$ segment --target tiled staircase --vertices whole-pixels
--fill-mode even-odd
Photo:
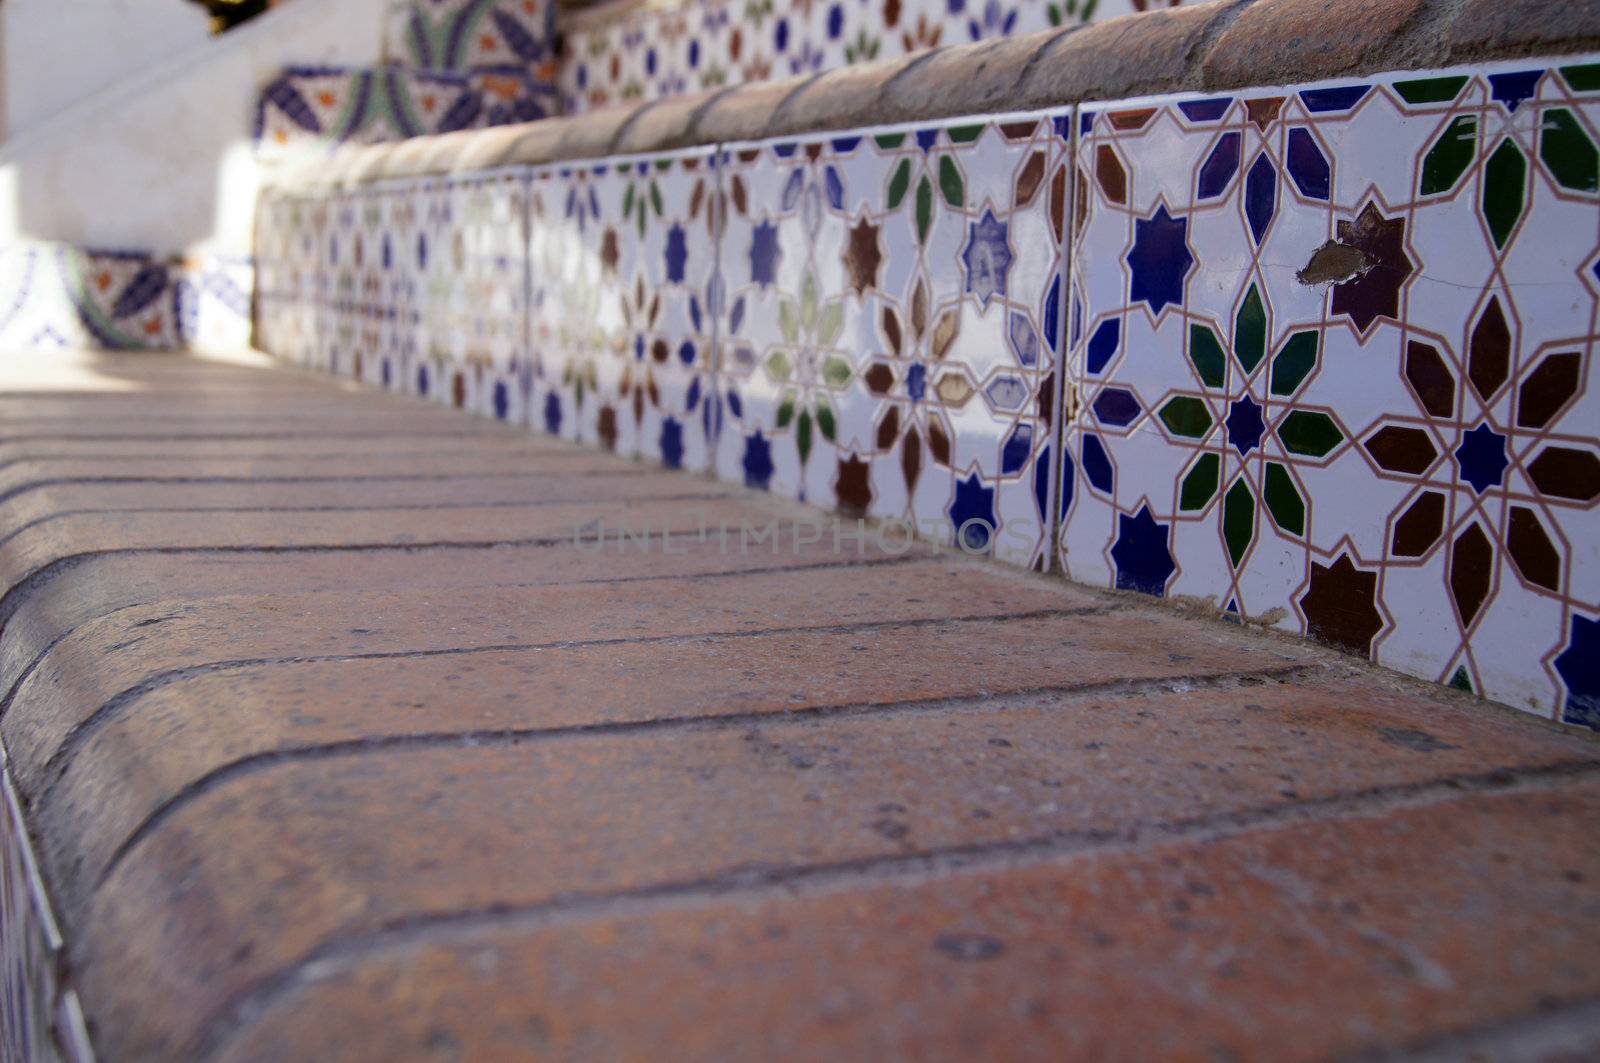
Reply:
[[[1590,368],[1600,335],[1600,8],[1522,0],[1367,0],[1331,19],[1325,0],[1221,0],[1075,26],[1102,5],[871,6],[846,1],[589,12],[569,24],[568,117],[391,140],[282,160],[258,206],[254,352],[223,359],[78,351],[0,362],[0,1043],[6,1059],[729,1059],[1575,1059],[1600,1052],[1596,819],[1600,712],[1600,432]],[[387,67],[353,74],[331,104],[293,73],[268,95],[304,131],[356,141],[432,127],[396,118],[428,78]],[[494,26],[496,5],[426,1],[416,55],[461,55],[452,25]]]

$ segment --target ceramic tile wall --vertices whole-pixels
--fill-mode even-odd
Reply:
[[[1588,386],[1597,342],[1600,68],[1519,64],[1480,72],[1387,78],[1209,98],[1167,98],[1084,108],[1075,153],[1080,177],[1073,262],[1074,341],[1069,360],[1074,392],[1061,563],[1071,578],[1207,602],[1226,612],[1319,637],[1396,668],[1577,722],[1600,723],[1600,511],[1600,394]]]
[[[416,68],[434,70],[533,70],[547,80],[552,76],[556,49],[556,0],[401,0],[387,29],[390,40],[390,52]]]
[[[413,136],[537,120],[558,113],[554,87],[525,70],[430,71],[392,65],[373,68],[295,66],[287,68],[263,90],[258,101],[255,134],[258,149],[269,156],[282,149],[299,148],[308,142],[337,143],[375,143]]]
[[[377,345],[376,326],[364,319],[381,311],[374,288],[374,275],[379,268],[377,243],[382,233],[381,213],[385,198],[381,190],[370,188],[330,197],[310,214],[320,237],[319,267],[313,275],[315,312],[307,366],[336,374],[363,378],[369,354]]]
[[[0,248],[0,292],[6,293],[0,308],[0,346],[10,349],[46,349],[69,345],[119,349],[236,348],[249,343],[252,260],[203,254],[183,260],[135,252],[92,250],[51,243],[29,241]]]
[[[872,130],[819,141],[742,145],[728,149],[723,177],[728,220],[723,252],[720,381],[729,419],[716,453],[718,475],[825,506],[908,522],[933,539],[954,543],[958,527],[968,549],[996,552],[1014,563],[1043,566],[1048,552],[1051,437],[1061,312],[1061,256],[1067,175],[1059,123],[1048,116],[1015,116],[961,125]]]
[[[716,174],[710,149],[679,154],[609,161],[604,164],[540,169],[533,175],[531,273],[534,302],[533,324],[541,391],[537,422],[558,435],[687,469],[706,470],[720,421],[712,378],[714,321],[710,301],[716,265]]]
[[[319,268],[325,237],[313,220],[328,215],[328,201],[316,198],[267,196],[260,201],[255,229],[257,264],[255,297],[256,311],[255,345],[296,365],[310,365],[316,334]]]
[[[92,339],[77,313],[68,273],[62,269],[61,249],[48,244],[26,243],[0,249],[0,291],[8,296],[0,307],[0,343],[9,349],[47,349],[72,344],[89,343]]]
[[[433,258],[415,304],[391,297],[440,377],[481,363],[516,385],[503,410],[467,387],[465,403],[566,436],[848,511],[926,523],[924,534],[1002,557],[1093,583],[1207,603],[1221,613],[1315,636],[1392,666],[1571,722],[1600,724],[1600,398],[1586,385],[1600,324],[1600,63],[1571,61],[1097,105],[1055,115],[1003,116],[529,172],[525,301],[477,299],[504,316],[525,304],[524,358],[463,345],[477,326],[447,310],[468,269]],[[462,208],[422,187],[402,195],[440,249]],[[354,196],[266,216],[305,226],[354,224]],[[490,185],[487,225],[514,232],[511,186]],[[318,281],[319,291],[363,286],[353,273]]]
[[[428,237],[433,245],[421,292],[428,308],[397,325],[414,333],[417,352],[412,358],[414,386],[423,388],[418,370],[425,367],[433,382],[425,392],[437,400],[504,420],[525,421],[531,394],[530,358],[527,335],[526,197],[529,180],[525,172],[500,174],[390,189],[393,210],[413,215],[419,238]],[[396,281],[409,282],[402,269]],[[425,337],[416,331],[425,323]]]
[[[1177,6],[1178,0],[801,0],[789,4],[766,0],[693,0],[664,9],[642,8],[615,21],[569,30],[558,76],[563,110],[570,114],[632,100],[644,100],[762,80],[787,78],[862,61],[893,58],[938,46],[953,45],[1089,22],[1158,7]]]
[[[255,280],[253,259],[247,256],[202,253],[185,258],[176,285],[177,331],[184,346],[204,350],[242,350],[251,344],[251,301]]]
[[[386,54],[392,61],[377,67],[290,66],[266,86],[258,100],[256,140],[267,152],[311,141],[369,143],[418,135],[536,120],[557,113],[555,0],[407,0],[396,5],[386,30]]]
[[[258,245],[261,257],[257,344],[286,360],[511,421],[526,422],[532,399],[534,365],[528,343],[526,199],[530,174],[508,171],[457,178],[380,184],[318,198],[267,198],[261,205]]]

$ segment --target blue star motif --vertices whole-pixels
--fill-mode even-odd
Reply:
[[[1464,434],[1454,454],[1463,478],[1480,495],[1491,487],[1503,484],[1505,471],[1509,465],[1505,437],[1491,429],[1486,422]]]
[[[1242,456],[1258,446],[1265,430],[1262,407],[1247,395],[1232,404],[1226,423],[1228,442],[1234,446]]]
[[[673,283],[683,283],[688,255],[686,233],[681,225],[673,225],[668,232],[666,241],[665,256],[668,280]]]
[[[778,240],[778,230],[772,223],[764,221],[756,226],[753,233],[750,252],[751,274],[753,280],[760,285],[770,285],[775,282],[777,265],[781,253]]]
[[[1163,596],[1166,583],[1177,568],[1168,545],[1169,526],[1156,522],[1147,503],[1133,518],[1121,513],[1118,517],[1119,532],[1110,554],[1116,566],[1116,588],[1134,590],[1157,596]]]
[[[1194,264],[1194,259],[1186,244],[1187,220],[1173,218],[1163,203],[1151,218],[1136,220],[1134,245],[1126,257],[1132,273],[1130,301],[1146,300],[1153,313],[1159,314],[1167,305],[1182,303],[1184,283]]]
[[[986,551],[991,543],[998,524],[995,512],[996,488],[986,487],[975,471],[966,479],[957,481],[955,498],[949,510],[949,516],[956,529],[957,546],[974,553]]]
[[[993,295],[1005,295],[1007,291],[1007,276],[1014,257],[1009,246],[1007,226],[996,218],[991,210],[986,209],[980,219],[970,225],[968,242],[962,253],[966,274],[966,291],[977,295],[986,308]]]
[[[1600,729],[1600,620],[1574,615],[1567,647],[1552,662],[1568,690],[1562,714],[1563,722]]]
[[[759,489],[767,489],[774,471],[770,442],[758,431],[746,438],[745,452],[742,461],[746,486]]]

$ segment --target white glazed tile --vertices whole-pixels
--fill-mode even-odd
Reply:
[[[719,475],[834,508],[907,523],[948,544],[969,520],[967,544],[1020,564],[1041,564],[1048,539],[1048,454],[1054,382],[1050,341],[1058,332],[1060,247],[1056,222],[1065,206],[1063,147],[1052,119],[1036,115],[983,120],[965,125],[856,131],[823,141],[765,143],[730,147],[722,181],[728,204],[720,365],[729,420],[717,454]]]
[[[1078,415],[1069,423],[1069,511],[1060,562],[1073,578],[1208,601],[1216,608],[1339,643],[1389,665],[1539,711],[1593,719],[1596,588],[1582,583],[1596,563],[1600,470],[1593,404],[1576,393],[1597,344],[1594,263],[1600,243],[1593,157],[1600,102],[1534,62],[1459,72],[1250,91],[1224,98],[1173,97],[1086,107],[1076,156],[1083,193],[1074,254],[1075,341],[1069,362]],[[1356,275],[1340,283],[1296,276],[1330,239],[1363,249]],[[1259,366],[1245,373],[1238,319],[1255,291],[1265,337]],[[1217,351],[1218,378],[1206,382],[1191,353]],[[1298,343],[1304,372],[1288,373]],[[1216,348],[1197,342],[1198,329],[1216,336]]]
[[[609,161],[600,165],[542,169],[533,176],[533,192],[542,224],[529,250],[532,289],[540,293],[531,328],[538,354],[539,420],[563,436],[690,470],[709,467],[708,439],[717,429],[711,376],[713,320],[707,305],[706,288],[715,270],[716,245],[712,233],[716,175],[708,151]]]

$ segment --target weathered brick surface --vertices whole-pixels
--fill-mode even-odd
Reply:
[[[291,751],[363,742],[557,732],[596,726],[637,726],[668,720],[744,717],[956,698],[979,698],[1046,688],[1081,690],[1172,680],[1192,682],[1236,675],[1289,676],[1315,658],[1293,647],[1267,649],[1251,636],[1217,625],[1197,634],[1190,623],[1150,611],[1123,609],[1088,624],[1060,616],[921,624],[871,623],[844,630],[795,631],[675,640],[572,645],[384,659],[355,659],[230,668],[176,679],[134,699],[84,741],[37,807],[46,832],[62,838],[60,881],[96,881],[113,851],[168,803],[240,762]],[[306,688],[318,689],[340,711],[309,713],[301,702]],[[1570,747],[1540,737],[1531,745],[1550,755]],[[1433,759],[1440,766],[1468,761],[1482,750]],[[1354,714],[1365,725],[1375,714],[1364,706]],[[1372,692],[1341,684],[1340,696]],[[1408,707],[1407,701],[1379,694],[1378,701]],[[207,710],[218,703],[232,706],[224,716]]]
[[[764,135],[774,115],[786,102],[823,74],[819,72],[802,77],[768,81],[745,82],[713,101],[700,116],[695,129],[700,141],[710,143],[757,138]]]
[[[262,411],[264,436],[181,441],[0,432],[18,457],[0,472],[0,609],[0,733],[32,821],[95,1039],[108,1059],[195,1056],[639,1056],[664,1043],[686,1059],[758,1054],[1306,1058],[1514,1034],[1545,1009],[1593,997],[1600,916],[1593,894],[1600,743],[1442,690],[1421,687],[1313,647],[953,555],[795,540],[724,550],[700,525],[787,522],[805,511],[767,498],[503,432],[404,441],[375,415],[417,404],[350,393],[285,372],[204,367],[201,380],[265,382],[259,405],[229,392],[228,409]],[[104,358],[107,379],[162,376],[164,390],[46,398],[50,418],[157,419],[184,403],[181,366]],[[573,527],[600,518],[678,529],[680,550],[578,550]],[[371,419],[348,445],[322,452],[344,411]],[[317,416],[274,419],[304,399]]]
[[[729,580],[673,580],[533,587],[481,587],[469,595],[429,592],[285,594],[153,604],[126,609],[83,626],[54,645],[19,686],[0,724],[16,776],[31,786],[46,779],[69,739],[82,737],[86,722],[103,716],[103,706],[134,686],[170,672],[230,662],[308,657],[413,653],[466,648],[729,634],[776,628],[802,628],[1100,607],[1097,596],[1065,585],[1011,583],[980,566],[925,559],[904,564],[817,572],[759,572]]]
[[[1214,3],[1158,10],[1144,17],[1106,20],[1062,36],[1045,49],[1025,75],[1018,89],[1023,106],[1053,106],[1062,101],[1115,98],[1152,92],[1184,79],[1203,48],[1202,43],[1213,30],[1237,12],[1240,5],[1234,0],[1220,0]]]
[[[1281,691],[1246,688],[1230,697],[1210,689],[1179,709],[1154,696],[1098,706],[1111,721],[1082,734],[1049,705],[741,726],[707,732],[664,730],[644,736],[577,736],[554,742],[394,750],[383,761],[334,757],[249,773],[183,806],[123,859],[78,919],[87,971],[197,1006],[169,1018],[150,1012],[146,1030],[177,1019],[185,1028],[271,972],[303,960],[333,935],[360,938],[408,917],[534,907],[811,866],[834,867],[937,851],[1007,847],[1144,830],[1415,780],[1399,765],[1417,764],[1422,781],[1446,775],[1427,755],[1408,751],[1374,775],[1369,758],[1385,744],[1376,734],[1340,736],[1333,705],[1322,704],[1317,755],[1283,740],[1283,723],[1243,708],[1285,701]],[[1242,721],[1222,731],[1245,748],[1276,738],[1271,750],[1221,753],[1194,717],[1214,713]],[[209,857],[176,889],[170,870],[194,851]],[[198,961],[176,968],[164,959],[180,950]],[[210,898],[204,909],[180,907],[189,894]],[[1596,806],[1586,801],[1570,814],[1584,819]],[[173,923],[157,916],[177,910],[186,917]],[[359,908],[336,903],[340,897],[361,898]],[[1137,711],[1166,717],[1151,725]]]
[[[526,461],[530,454],[563,453],[574,460],[594,455],[576,448],[531,445],[519,437],[499,434],[488,436],[475,434],[411,436],[402,431],[354,435],[337,433],[259,434],[230,438],[181,437],[177,438],[23,438],[0,442],[0,469],[28,461],[88,458],[108,466],[127,461],[194,460],[248,458],[340,459],[446,457],[517,456]]]
[[[760,130],[753,128],[741,135],[730,129],[728,139],[752,139],[759,136],[784,136],[878,124],[878,99],[894,79],[928,59],[933,52],[922,52],[885,61],[847,65],[826,71],[784,100],[765,120]]]
[[[1240,10],[1209,50],[1204,60],[1204,78],[1208,85],[1245,86],[1315,80],[1358,71],[1375,42],[1395,39],[1430,7],[1429,0],[1260,0]]]
[[[456,507],[473,505],[510,507],[652,498],[713,498],[736,494],[736,488],[686,477],[652,477],[641,468],[624,468],[613,474],[566,474],[507,476],[465,476],[422,480],[374,478],[348,481],[255,481],[248,479],[210,483],[170,482],[58,483],[22,490],[0,503],[0,524],[7,539],[23,526],[60,515],[93,511],[322,510]]]
[[[582,118],[561,119],[561,138],[555,154],[562,159],[596,158],[610,154],[616,139],[636,113],[646,105],[634,104],[586,113]]]
[[[430,480],[454,476],[525,476],[531,466],[525,455],[514,452],[485,453],[454,459],[422,454],[333,455],[314,458],[278,455],[191,460],[132,458],[121,461],[103,461],[93,458],[26,459],[0,469],[0,500],[31,487],[66,482],[171,482],[250,479],[295,481],[393,479]],[[545,469],[569,473],[605,473],[618,467],[614,461],[596,453],[573,450],[544,462]]]
[[[331,956],[310,975],[261,995],[267,1010],[243,1034],[224,1043],[223,1059],[384,1058],[586,1058],[646,1056],[667,1043],[680,1058],[819,1058],[1239,1059],[1322,1060],[1417,1043],[1585,999],[1600,990],[1593,884],[1600,872],[1600,850],[1590,840],[1600,796],[1592,786],[1562,794],[1485,796],[1330,822],[1267,827],[1228,837],[1077,856],[1011,870],[967,870],[930,882],[914,878],[791,896],[670,898],[642,910],[620,906],[583,919],[482,919],[453,933],[397,935]],[[1470,1036],[1448,1059],[1477,1059]],[[1583,1059],[1558,1053],[1498,1058]]]
[[[559,147],[562,134],[562,123],[546,120],[506,128],[512,135],[507,139],[498,141],[504,147],[495,154],[492,165],[511,165],[515,164],[534,165],[553,161],[559,158]]]
[[[483,586],[519,586],[667,578],[725,572],[741,568],[778,569],[897,559],[899,546],[888,554],[874,543],[835,554],[830,537],[814,542],[803,532],[798,543],[792,529],[780,528],[777,548],[742,555],[733,547],[724,549],[719,535],[701,536],[698,530],[674,535],[670,550],[579,551],[566,542],[530,545],[441,546],[419,551],[398,546],[266,553],[246,547],[183,553],[119,553],[84,556],[52,577],[51,593],[23,597],[7,621],[0,645],[0,694],[7,693],[50,646],[83,624],[129,606],[186,599],[307,591],[398,590],[459,590]]]
[[[455,155],[451,163],[452,172],[470,174],[492,169],[505,165],[513,146],[525,138],[527,133],[544,125],[538,122],[521,125],[492,127],[479,131],[479,135],[471,137]]]
[[[1453,60],[1460,61],[1486,55],[1500,56],[1512,51],[1526,52],[1547,49],[1569,52],[1600,47],[1600,5],[1569,0],[1461,0],[1444,34]]]
[[[713,498],[704,500],[638,499],[605,503],[576,503],[522,508],[493,506],[427,510],[319,511],[292,514],[273,510],[217,513],[200,520],[183,513],[143,512],[71,513],[28,526],[7,540],[0,556],[0,584],[12,588],[0,600],[0,620],[15,607],[23,581],[42,578],[76,557],[110,551],[147,550],[193,550],[248,547],[269,550],[339,547],[356,548],[462,543],[484,544],[572,540],[577,529],[597,520],[625,521],[634,527],[688,531],[700,528],[703,522],[736,521],[749,512],[745,506]]]
[[[957,94],[967,114],[1003,112],[1018,109],[1018,85],[1032,64],[1038,61],[1058,39],[1075,31],[1057,31],[997,38],[969,48],[940,49],[886,83],[877,101],[885,121],[912,121],[930,117],[930,103],[942,113],[944,104],[934,103],[950,95],[952,86],[961,86]]]

